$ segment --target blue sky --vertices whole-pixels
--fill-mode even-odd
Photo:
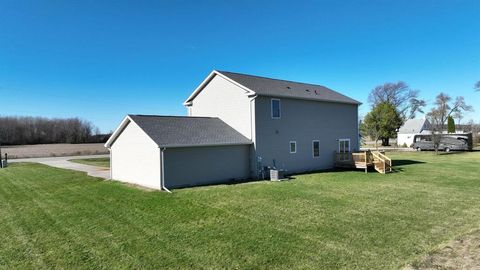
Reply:
[[[76,116],[90,120],[104,131],[114,129],[126,113],[183,115],[187,112],[181,104],[212,69],[224,70],[322,84],[364,102],[360,110],[361,116],[368,112],[367,98],[370,90],[377,85],[400,80],[421,91],[421,96],[431,103],[438,92],[443,91],[453,96],[463,95],[476,111],[467,115],[465,121],[471,119],[480,122],[480,92],[473,92],[473,84],[480,79],[480,1],[431,0],[413,1],[124,1],[36,1],[0,0],[0,114],[57,117],[71,117]]]

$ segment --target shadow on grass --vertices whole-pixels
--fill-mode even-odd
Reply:
[[[310,171],[306,171],[295,173],[290,175],[286,175],[286,179],[288,180],[292,180],[295,179],[295,176],[307,175],[312,174],[326,173],[337,172],[348,171],[352,171],[348,169],[335,168],[333,169],[315,170]]]
[[[219,182],[207,183],[193,184],[188,186],[174,187],[170,187],[173,189],[185,189],[195,187],[203,187],[223,185],[234,185],[254,182],[271,181],[268,179],[233,179],[231,180],[223,181]],[[286,177],[278,182],[285,181],[294,180],[297,176],[315,174],[325,173],[340,172],[347,172],[351,171],[360,172],[364,172],[364,169],[346,168],[336,168],[332,169],[328,169],[299,172],[290,175],[288,174],[284,176]],[[398,160],[396,159],[392,161],[394,166],[392,169],[392,173],[402,172],[403,170],[402,168],[398,168],[395,166],[401,166],[426,163],[427,162],[412,160]],[[368,168],[368,173],[375,173],[377,172],[372,166]]]
[[[472,150],[470,151],[452,151],[448,152],[440,151],[439,150],[438,155],[452,155],[465,154],[469,152],[476,152],[479,150]]]
[[[403,159],[405,160],[399,159],[401,160],[396,159],[394,160],[393,161],[393,165],[396,166],[401,166],[417,164],[421,164],[426,163],[426,162],[414,160]]]
[[[221,186],[226,186],[242,184],[256,182],[269,181],[271,180],[265,179],[253,179],[249,178],[251,179],[232,179],[223,181],[206,183],[196,183],[189,185],[175,186],[171,187],[167,186],[167,188],[173,191],[174,190],[188,189],[193,188],[200,187]]]

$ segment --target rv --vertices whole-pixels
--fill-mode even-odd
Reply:
[[[447,152],[452,151],[468,151],[472,150],[472,138],[471,134],[439,134],[436,136],[441,136],[439,145],[438,150]],[[430,134],[426,135],[414,135],[414,143],[412,144],[412,148],[418,151],[431,150],[435,150],[433,135]]]

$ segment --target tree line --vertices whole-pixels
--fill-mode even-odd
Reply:
[[[389,138],[395,138],[397,130],[409,119],[415,118],[416,113],[424,113],[423,109],[427,105],[425,100],[419,98],[419,90],[412,89],[404,82],[400,82],[394,83],[388,83],[378,86],[371,90],[368,100],[372,110],[364,118],[360,125],[362,136],[369,137],[375,141],[375,145],[381,139],[383,146],[389,146]],[[430,111],[425,114],[431,125],[433,134],[441,134],[445,131],[454,132],[455,128],[454,118],[460,120],[462,119],[465,112],[473,111],[473,107],[466,104],[464,97],[460,96],[454,98],[442,92],[437,95]],[[474,89],[480,92],[480,81],[474,84]]]
[[[100,130],[90,122],[79,118],[68,118],[64,119],[56,118],[33,117],[7,116],[0,116],[0,144],[5,145],[43,144],[58,143],[86,143],[103,142],[107,140],[109,135],[100,134]]]

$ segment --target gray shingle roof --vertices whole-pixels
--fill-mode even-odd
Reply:
[[[339,93],[326,87],[319,85],[296,82],[249,75],[224,71],[218,71],[218,72],[253,91],[258,95],[281,97],[299,98],[306,99],[355,104],[361,104],[360,102]]]
[[[202,117],[170,116],[142,115],[128,115],[155,143],[161,147],[216,145],[228,145],[251,144],[251,141],[227,124],[218,118]]]
[[[424,128],[428,129],[430,124],[427,119],[408,119],[404,124],[399,130],[398,133],[402,134],[406,134],[421,133]]]

